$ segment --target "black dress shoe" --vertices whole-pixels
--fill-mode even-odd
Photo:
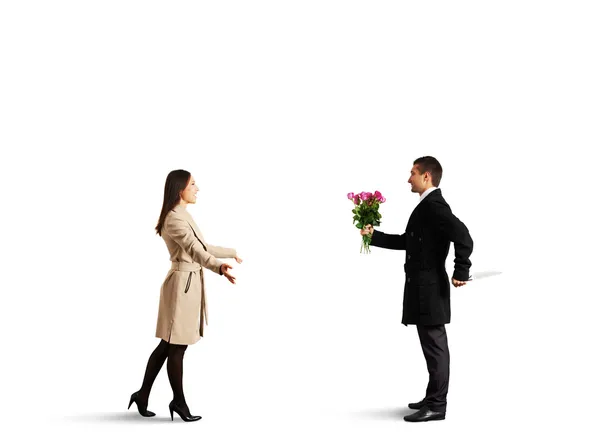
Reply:
[[[434,420],[445,420],[445,412],[439,412],[430,410],[427,406],[424,406],[415,413],[410,415],[404,416],[404,420],[411,422],[422,422]]]
[[[422,399],[422,400],[416,403],[409,403],[408,406],[411,409],[419,410],[420,409],[424,406],[426,405],[425,400],[426,399]]]
[[[147,410],[147,403],[144,403],[140,402],[139,395],[139,391],[132,394],[130,400],[128,407],[128,410],[134,401],[137,405],[138,411],[143,417],[152,417],[156,414],[152,412]]]
[[[172,421],[173,421],[173,412],[177,413],[185,422],[191,422],[199,420],[203,417],[191,415],[188,408],[186,404],[181,405],[172,401],[169,405],[170,412]]]

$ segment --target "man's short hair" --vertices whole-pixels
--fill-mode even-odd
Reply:
[[[425,172],[429,172],[432,178],[432,183],[435,187],[439,186],[442,176],[443,171],[441,165],[437,159],[431,156],[424,156],[417,159],[412,164],[417,165],[419,172],[422,176]]]

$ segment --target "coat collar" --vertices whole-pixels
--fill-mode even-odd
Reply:
[[[427,194],[427,196],[421,200],[419,202],[415,208],[415,210],[420,207],[423,203],[427,201],[431,201],[442,197],[440,188],[438,188]]]
[[[187,211],[186,207],[180,204],[177,204],[173,209],[173,211],[178,212],[184,213],[185,214],[189,214]]]
[[[420,199],[420,203],[430,198],[438,196],[441,196],[441,190],[439,187],[430,192],[421,200]]]
[[[420,201],[424,200],[426,197],[434,191],[438,189],[438,188],[433,186],[429,188],[420,195]]]

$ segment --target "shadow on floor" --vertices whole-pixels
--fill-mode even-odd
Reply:
[[[127,412],[111,412],[101,413],[103,412],[64,416],[64,419],[71,422],[92,423],[115,423],[138,424],[159,423],[163,423],[167,422],[172,423],[178,422],[185,423],[179,417],[178,415],[174,414],[174,422],[172,422],[169,414],[163,415],[158,414],[153,417],[143,417],[136,411],[129,411]]]
[[[361,419],[382,420],[403,420],[404,416],[415,413],[417,410],[410,409],[407,407],[399,408],[390,408],[374,409],[370,409],[354,412],[352,414],[353,417]]]

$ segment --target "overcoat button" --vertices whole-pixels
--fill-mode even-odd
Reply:
[[[413,236],[414,236],[414,232],[411,232],[410,235]]]
[[[408,255],[408,259],[412,258],[411,257],[411,255]]]
[[[410,278],[411,277],[407,278],[407,282],[410,283]]]

